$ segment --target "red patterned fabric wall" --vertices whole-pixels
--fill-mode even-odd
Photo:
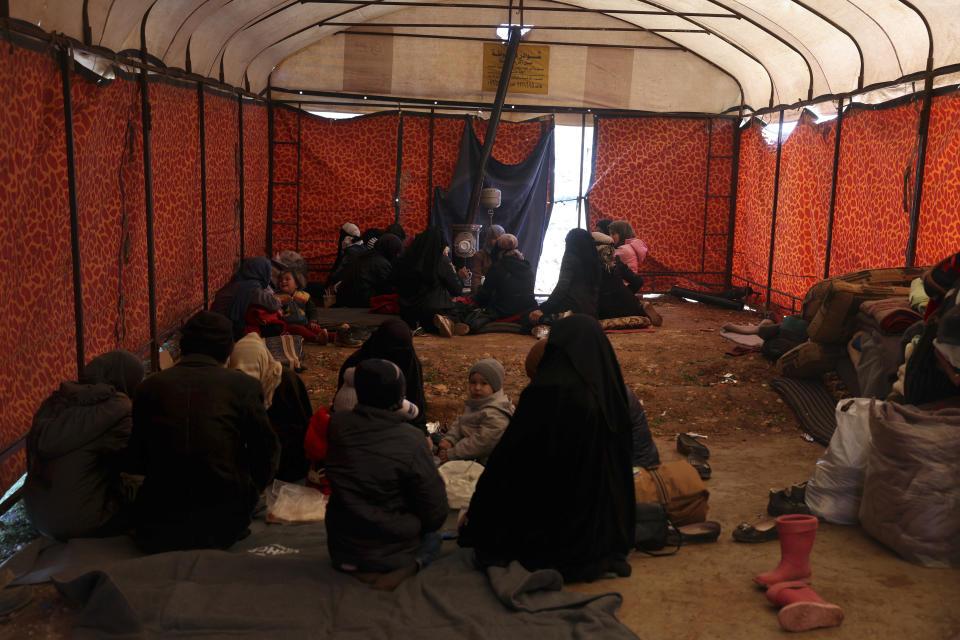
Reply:
[[[237,157],[238,147],[238,133],[237,100],[207,91],[204,97],[204,114],[206,158],[208,276],[209,296],[213,297],[218,289],[230,279],[239,262],[239,195]]]
[[[795,128],[782,145],[778,201],[776,221],[771,303],[788,312],[798,311],[803,297],[811,286],[823,278],[826,250],[827,225],[832,177],[836,120],[818,125],[812,116],[805,112]]]
[[[765,142],[760,122],[755,120],[741,134],[732,272],[732,285],[737,286],[749,286],[756,291],[764,291],[759,296],[755,296],[753,301],[766,300],[769,256],[774,177],[776,160],[776,147]]]
[[[960,250],[960,167],[960,91],[946,95],[935,97],[932,106],[925,165],[925,173],[919,222],[915,264],[920,265],[934,264]]]
[[[462,117],[448,117],[435,116],[434,121],[433,167],[433,186],[445,189],[450,187],[459,154],[460,146],[466,119]]]
[[[382,229],[396,220],[394,204],[397,162],[397,136],[398,118],[396,114],[359,117],[346,120],[332,120],[311,116],[301,116],[300,235],[299,250],[309,262],[330,266],[335,259],[340,226],[346,222],[353,222],[362,230],[373,227]],[[275,250],[294,248],[275,244]]]
[[[404,114],[402,120],[402,152],[400,186],[400,222],[407,234],[417,234],[427,227],[432,203],[429,175],[430,169],[430,138],[431,116]]]
[[[269,151],[267,109],[264,104],[245,102],[243,108],[243,127],[244,223],[244,248],[247,257],[265,255],[268,185],[268,167]]]
[[[852,109],[845,114],[842,131],[830,270],[831,276],[868,268],[896,267],[904,265],[909,229],[909,197],[904,209],[904,171],[915,163],[914,153],[919,109],[919,103],[881,109]]]
[[[153,184],[156,294],[157,298],[157,324],[160,332],[175,326],[203,305],[202,225],[198,101],[196,86],[175,86],[159,80],[149,85],[152,118],[151,161]]]
[[[594,181],[589,192],[590,226],[602,218],[629,221],[637,236],[647,243],[650,250],[642,270],[658,276],[647,280],[647,285],[662,291],[679,280],[688,286],[692,282],[722,285],[725,262],[729,201],[726,197],[708,198],[717,201],[707,208],[707,169],[710,154],[710,196],[729,196],[731,161],[729,156],[732,145],[732,126],[716,126],[716,150],[710,143],[709,121],[693,119],[642,118],[597,118]]]
[[[60,381],[76,377],[75,327],[73,309],[72,267],[62,92],[58,64],[48,55],[2,44],[0,48],[0,176],[0,211],[4,211],[4,222],[0,227],[0,306],[4,311],[4,329],[0,336],[0,385],[5,399],[0,405],[0,452],[28,431],[33,414],[43,399],[58,387]],[[24,472],[24,454],[22,450],[0,465],[0,488],[7,488]]]
[[[77,74],[72,74],[72,88],[79,215],[85,352],[88,360],[123,344],[137,350],[149,337],[147,321],[145,226],[142,139],[140,135],[142,119],[139,87],[136,82],[120,78],[102,87]],[[130,292],[132,297],[120,296],[121,292]]]
[[[512,165],[519,164],[535,149],[541,137],[545,125],[539,121],[519,122],[501,121],[497,128],[496,137],[491,153],[492,157],[503,164]],[[481,144],[485,141],[486,133],[489,124],[488,120],[472,117],[471,119],[475,133]]]

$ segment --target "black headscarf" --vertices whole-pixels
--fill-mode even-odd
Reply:
[[[570,229],[565,238],[565,253],[571,253],[577,257],[583,270],[584,281],[590,286],[596,286],[599,280],[601,267],[600,259],[595,248],[594,240],[590,232],[583,229]]]
[[[402,250],[402,240],[397,236],[389,232],[382,235],[374,246],[374,250],[383,256],[392,263],[396,261]]]
[[[364,360],[373,358],[388,360],[397,365],[403,373],[406,381],[406,399],[419,407],[419,415],[412,423],[425,429],[426,415],[426,402],[423,386],[422,367],[413,345],[412,334],[407,324],[398,318],[389,318],[380,325],[358,350],[348,357],[341,367],[338,378],[338,390],[343,384],[344,371]]]
[[[599,219],[596,224],[596,230],[609,236],[609,228],[612,221],[611,219]]]
[[[632,471],[632,433],[622,375],[612,348],[595,318],[577,314],[553,324],[542,360],[530,385],[522,392],[514,416],[489,459],[470,504],[467,524],[460,533],[461,544],[475,547],[478,560],[485,564],[504,564],[517,559],[528,569],[556,568],[570,581],[595,579],[610,569],[630,571],[624,560],[633,543],[635,501]]]
[[[403,228],[399,223],[393,223],[386,227],[385,233],[389,233],[393,234],[398,237],[401,241],[405,240],[406,236],[405,230]]]
[[[438,268],[443,250],[443,242],[439,231],[434,227],[427,227],[424,231],[417,235],[411,244],[403,254],[398,262],[398,288],[402,290],[423,288],[427,289],[433,287],[438,281]]]
[[[144,368],[142,362],[132,353],[122,350],[115,350],[103,354],[94,359],[85,366],[79,381],[83,384],[107,384],[112,386],[118,391],[123,393],[132,398],[136,388],[144,378]]]
[[[269,286],[272,273],[272,264],[270,260],[264,257],[244,259],[239,270],[232,279],[235,284],[233,296],[227,314],[231,321],[235,332],[242,335],[246,322],[246,314],[254,293],[257,289],[265,289]]]

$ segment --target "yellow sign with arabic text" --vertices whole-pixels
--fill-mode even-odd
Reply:
[[[520,44],[512,71],[508,88],[508,92],[534,94],[548,94],[549,45],[528,45]],[[482,90],[494,92],[497,90],[507,48],[506,44],[484,43]]]

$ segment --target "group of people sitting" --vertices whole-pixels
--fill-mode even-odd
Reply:
[[[337,258],[323,291],[335,292],[337,305],[364,308],[378,305],[385,296],[395,296],[394,307],[385,307],[397,312],[412,329],[436,332],[446,337],[478,332],[491,322],[514,322],[525,331],[540,323],[549,324],[561,312],[583,313],[601,319],[632,317],[648,318],[651,324],[659,325],[662,320],[650,303],[637,296],[644,281],[638,274],[648,250],[627,221],[600,220],[594,233],[574,228],[568,234],[558,282],[548,299],[538,306],[534,296],[535,270],[518,249],[519,239],[496,224],[485,228],[482,246],[472,259],[472,272],[453,266],[449,249],[438,230],[432,226],[407,241],[404,229],[395,223],[383,231],[371,228],[361,234],[357,226],[347,222],[341,227]]]
[[[531,380],[515,407],[503,389],[505,370],[498,360],[485,357],[470,368],[464,412],[444,434],[427,435],[421,366],[408,324],[390,317],[342,365],[322,465],[331,493],[327,511],[328,548],[333,566],[379,589],[390,589],[438,556],[440,530],[450,514],[438,465],[450,460],[474,459],[486,464],[469,509],[460,522],[460,544],[475,548],[478,565],[502,565],[517,559],[529,569],[555,567],[569,580],[591,580],[606,574],[629,575],[626,558],[633,545],[634,515],[633,465],[655,465],[659,459],[641,406],[623,380],[616,356],[596,318],[577,313],[555,322],[548,340],[537,341],[525,364]],[[24,493],[26,511],[41,533],[61,539],[131,533],[144,552],[228,547],[246,535],[262,492],[275,476],[297,482],[308,473],[303,437],[312,412],[298,376],[272,359],[255,332],[235,342],[235,322],[220,313],[200,310],[182,327],[181,358],[176,365],[145,378],[143,363],[130,352],[112,351],[90,361],[78,382],[64,382],[38,409],[27,442],[28,472]]]

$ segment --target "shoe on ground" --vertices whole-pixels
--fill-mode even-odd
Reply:
[[[742,521],[734,530],[732,534],[733,539],[738,542],[751,543],[758,543],[777,540],[778,536],[775,520],[765,520],[752,525]]]
[[[676,433],[677,451],[685,455],[694,454],[700,458],[705,459],[710,458],[710,452],[706,445],[699,441],[697,438],[686,433]]]
[[[435,314],[433,317],[434,326],[438,329],[439,334],[444,337],[449,338],[454,335],[454,322],[449,318],[440,314]]]
[[[655,309],[652,303],[648,301],[644,301],[642,304],[642,309],[650,320],[653,326],[661,326],[663,321],[662,317]]]
[[[806,482],[779,490],[771,490],[769,496],[767,508],[767,513],[772,516],[776,516],[798,514],[807,515],[811,513],[805,502],[805,488]]]
[[[464,336],[470,334],[470,327],[465,323],[460,322],[456,322],[453,326],[453,334],[456,336]]]
[[[352,329],[349,324],[343,323],[338,329],[334,341],[337,346],[355,347],[361,345],[361,341],[353,337],[352,333]]]
[[[694,453],[690,453],[687,457],[688,462],[697,472],[702,480],[709,480],[712,474],[712,469],[707,460]]]

